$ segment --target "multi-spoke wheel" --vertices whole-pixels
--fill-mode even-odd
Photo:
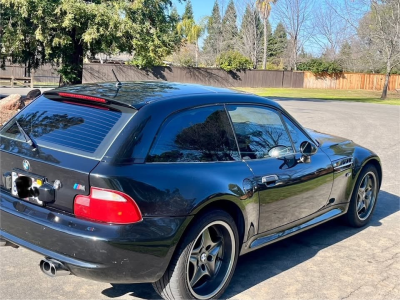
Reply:
[[[361,171],[353,192],[349,208],[347,215],[347,219],[351,226],[359,227],[364,226],[369,220],[376,205],[377,198],[379,191],[379,176],[375,167],[371,165],[369,165]]]
[[[373,172],[369,172],[365,174],[358,189],[357,202],[357,213],[360,220],[364,220],[368,218],[371,213],[375,203],[377,188],[376,176]]]
[[[194,296],[199,299],[208,299],[217,293],[224,284],[229,275],[232,268],[235,256],[234,237],[233,231],[227,223],[220,221],[215,221],[207,226],[198,236],[194,244],[189,257],[189,262],[187,265],[187,279],[189,283],[189,289]]]
[[[157,292],[165,299],[215,299],[221,296],[229,283],[233,274],[235,268],[238,255],[238,234],[236,224],[230,215],[223,211],[215,210],[201,216],[188,233],[164,275],[159,281],[153,284]]]

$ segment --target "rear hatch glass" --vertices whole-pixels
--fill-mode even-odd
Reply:
[[[25,176],[32,179],[32,186],[38,187],[46,182],[52,185],[56,182],[61,184],[55,195],[55,201],[51,203],[40,203],[40,195],[35,199],[31,197],[24,197],[14,191],[15,185],[5,185],[6,181],[2,178],[0,187],[15,196],[38,205],[50,206],[64,211],[73,212],[73,205],[74,197],[78,194],[88,195],[90,190],[89,181],[89,174],[102,158],[122,130],[137,111],[134,109],[117,105],[100,105],[86,101],[77,101],[73,99],[56,97],[56,101],[48,98],[51,96],[42,95],[21,111],[0,130],[0,174],[12,174],[12,184],[20,177]],[[27,141],[26,136],[32,139],[37,147],[36,151]]]
[[[131,113],[124,113],[115,109],[107,108],[100,106],[89,105],[76,102],[62,101],[54,101],[41,96],[22,111],[10,122],[1,130],[1,137],[26,141],[23,135],[20,131],[15,121],[36,141],[39,146],[71,153],[77,155],[85,156],[92,159],[101,159],[115,138],[133,114]]]

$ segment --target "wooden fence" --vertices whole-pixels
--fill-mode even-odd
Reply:
[[[32,75],[35,83],[41,83],[58,84],[59,82],[60,76],[57,72],[57,68],[50,65],[42,65],[38,69],[34,71]],[[0,76],[26,77],[31,77],[26,74],[24,66],[16,65],[7,65],[4,70],[0,68]]]
[[[251,70],[235,72],[226,72],[220,69],[210,68],[161,67],[154,67],[149,70],[142,70],[129,65],[115,64],[84,64],[83,75],[83,83],[111,81],[116,81],[111,71],[113,68],[120,81],[157,80],[162,80],[175,82],[194,83],[222,87],[254,87],[277,88],[298,88],[343,89],[382,90],[385,79],[385,75],[380,74],[346,73],[339,76],[318,76],[310,72],[273,71],[263,70]],[[35,84],[46,83],[59,84],[59,77],[56,68],[49,65],[45,65],[34,71],[33,75]],[[25,77],[25,69],[23,66],[13,65],[0,70],[0,75],[4,76]],[[400,75],[391,75],[389,86],[390,91],[400,90]]]
[[[344,73],[339,76],[319,76],[315,75],[311,72],[304,72],[304,88],[327,89],[352,89],[373,90],[382,91],[385,81],[385,75],[379,74],[351,73]],[[400,89],[400,75],[391,75],[389,82],[389,91],[395,91],[396,89]]]
[[[227,72],[221,69],[207,68],[162,67],[154,67],[149,70],[142,70],[128,65],[106,64],[85,64],[83,72],[83,83],[96,82],[115,81],[112,71],[112,68],[120,81],[155,80],[162,80],[174,82],[194,83],[222,87],[262,87],[279,88],[283,87],[294,88],[302,88],[304,77],[303,72],[280,71],[250,70],[235,72]]]

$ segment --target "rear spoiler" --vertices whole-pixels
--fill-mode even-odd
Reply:
[[[65,92],[48,91],[42,94],[50,99],[58,101],[63,101],[64,99],[68,99],[80,102],[83,102],[102,105],[113,104],[117,105],[131,108],[136,109],[135,107],[126,103],[107,98],[102,97],[98,97],[91,95],[79,94],[75,93]]]

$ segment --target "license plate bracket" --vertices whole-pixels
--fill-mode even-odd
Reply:
[[[44,204],[37,196],[21,197],[20,198],[21,189],[19,192],[20,187],[18,188],[16,180],[20,177],[27,177],[31,179],[31,183],[30,186],[24,186],[23,189],[32,190],[37,189],[47,181],[46,177],[39,175],[31,173],[18,169],[14,169],[11,174],[12,182],[12,187],[11,191],[12,195],[21,199],[22,200],[30,202],[39,205],[43,206]]]

